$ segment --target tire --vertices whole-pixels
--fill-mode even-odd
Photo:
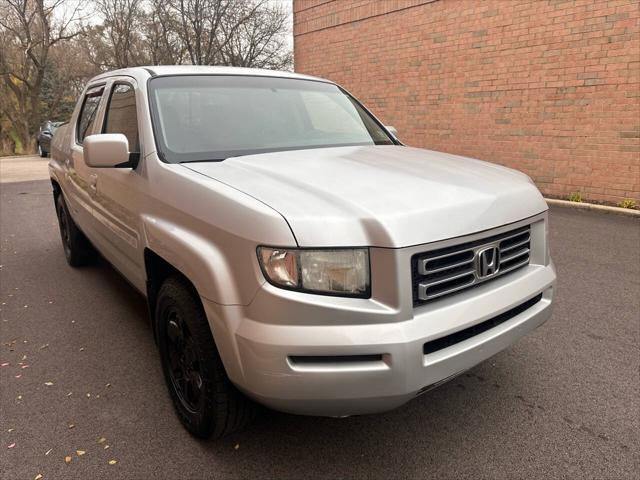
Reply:
[[[214,341],[205,313],[195,290],[185,279],[178,275],[167,279],[162,285],[158,294],[155,313],[159,347],[164,377],[178,417],[185,428],[196,437],[204,439],[221,437],[241,429],[255,418],[258,406],[238,391],[228,378]]]
[[[56,210],[65,257],[69,265],[73,267],[80,267],[88,264],[94,259],[96,254],[91,244],[74,222],[68,210],[61,193],[55,196]]]
[[[38,142],[38,153],[40,157],[45,158],[48,156],[48,152],[42,149],[41,145]]]

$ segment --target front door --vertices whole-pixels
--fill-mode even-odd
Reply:
[[[140,193],[144,180],[141,174],[142,166],[135,168],[97,168],[97,188],[93,212],[99,237],[100,249],[108,260],[135,286],[144,291],[145,285],[144,267],[142,246],[140,240],[142,234],[139,215]],[[111,80],[107,86],[106,105],[100,133],[120,133],[126,136],[129,144],[130,160],[139,160],[141,154],[138,123],[137,105],[136,96],[137,92],[135,80],[128,76]]]

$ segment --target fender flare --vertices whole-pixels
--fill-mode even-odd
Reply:
[[[235,282],[231,267],[222,251],[214,244],[210,238],[205,238],[192,231],[163,219],[143,215],[143,231],[146,238],[146,247],[165,261],[187,278],[193,285],[201,297],[219,304],[231,305],[244,303]]]

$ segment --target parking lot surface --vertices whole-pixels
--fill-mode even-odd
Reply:
[[[245,431],[217,441],[204,442],[193,439],[179,424],[166,391],[143,299],[104,261],[76,271],[64,262],[48,181],[14,182],[1,185],[0,236],[0,477],[4,479],[102,478],[127,479],[269,478],[286,479],[345,478],[575,478],[618,479],[635,478],[640,468],[640,222],[632,218],[568,209],[551,209],[551,249],[558,271],[557,303],[551,320],[515,345],[456,379],[387,414],[340,419],[301,417],[267,411]]]

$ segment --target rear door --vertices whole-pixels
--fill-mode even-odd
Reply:
[[[89,238],[93,239],[95,233],[93,211],[93,204],[96,194],[97,170],[85,164],[83,150],[83,143],[85,138],[99,130],[99,112],[105,90],[105,83],[88,87],[83,97],[81,107],[75,124],[71,126],[74,130],[71,135],[72,139],[71,146],[71,155],[66,157],[67,198],[74,220]]]

